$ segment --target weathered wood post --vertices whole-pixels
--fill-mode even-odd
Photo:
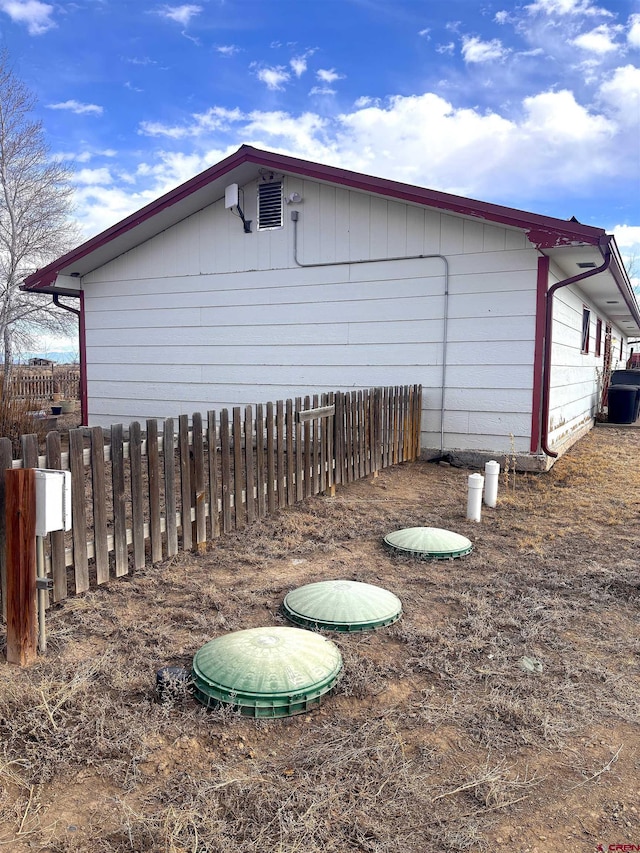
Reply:
[[[7,619],[7,662],[21,666],[27,666],[37,658],[36,578],[36,516],[35,473],[34,469],[14,469],[5,471],[6,564]]]

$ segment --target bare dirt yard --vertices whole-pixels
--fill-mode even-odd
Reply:
[[[205,555],[188,555],[121,580],[48,611],[49,653],[26,671],[0,664],[0,851],[62,853],[266,853],[349,853],[447,853],[451,851],[507,851],[521,853],[640,849],[640,431],[598,427],[545,475],[502,475],[498,507],[476,524],[465,520],[467,471],[423,462],[403,465],[339,490],[336,497],[317,497],[213,544]],[[344,677],[316,711],[283,720],[254,720],[225,709],[207,711],[188,697],[159,703],[154,695],[155,671],[167,664],[187,665],[205,642],[228,631],[284,623],[279,609],[287,591],[313,581],[339,578],[359,580],[392,589],[403,601],[404,617],[393,626],[369,633],[329,635],[344,655]],[[474,552],[456,561],[424,562],[385,551],[381,537],[397,528],[423,525],[448,528],[472,538]],[[522,658],[538,662],[532,672]]]

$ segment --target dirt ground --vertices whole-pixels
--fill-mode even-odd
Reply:
[[[506,851],[522,853],[640,849],[640,538],[640,431],[598,427],[545,475],[502,474],[497,509],[485,509],[480,524],[465,520],[467,471],[423,462],[402,465],[337,491],[336,497],[316,497],[212,544],[206,555],[186,555],[55,607],[48,613],[49,651],[27,671],[0,664],[0,851],[62,853],[212,853],[216,851],[304,853],[447,853],[457,851]],[[283,720],[252,720],[225,708],[207,711],[187,696],[160,703],[154,693],[156,670],[167,664],[189,666],[195,652],[210,639],[232,630],[285,623],[279,609],[287,591],[309,582],[342,577],[390,588],[403,602],[403,618],[393,626],[361,634],[327,634],[343,652],[345,675],[316,711]],[[456,530],[474,541],[473,553],[454,561],[425,562],[395,554],[384,549],[381,537],[394,529],[422,525]]]

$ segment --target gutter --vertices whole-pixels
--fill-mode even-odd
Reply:
[[[79,338],[80,374],[81,425],[87,426],[88,408],[87,382],[86,371],[86,344],[85,323],[84,300],[84,293],[81,291],[68,294],[80,299],[80,310],[60,302],[60,296],[65,294],[53,293],[53,303],[60,308],[69,311],[77,316],[79,325],[78,334]]]
[[[559,454],[548,447],[549,434],[549,408],[551,373],[552,334],[553,312],[553,297],[556,291],[569,285],[579,282],[608,270],[612,260],[611,242],[613,237],[606,235],[597,242],[604,258],[604,263],[596,268],[590,269],[569,278],[557,282],[549,288],[546,294],[544,341],[544,351],[541,414],[541,449],[548,456],[555,459]]]
[[[300,261],[298,257],[298,231],[299,211],[291,211],[291,218],[293,225],[293,255],[294,261],[298,267],[305,268],[340,266],[346,266],[407,260],[426,259],[440,259],[444,265],[444,291],[442,357],[441,386],[440,392],[440,454],[444,456],[444,424],[446,384],[448,332],[449,294],[449,265],[447,257],[441,254],[420,254],[392,257],[384,257],[346,261],[307,263]]]

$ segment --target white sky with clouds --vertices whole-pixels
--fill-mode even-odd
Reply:
[[[625,256],[640,256],[640,0],[534,0],[528,3],[458,0],[211,0],[182,4],[101,0],[47,3],[39,0],[0,0],[0,44],[8,47],[18,75],[34,91],[52,150],[70,160],[75,170],[77,217],[88,238],[247,143],[326,163],[563,218],[571,217],[613,231]]]

